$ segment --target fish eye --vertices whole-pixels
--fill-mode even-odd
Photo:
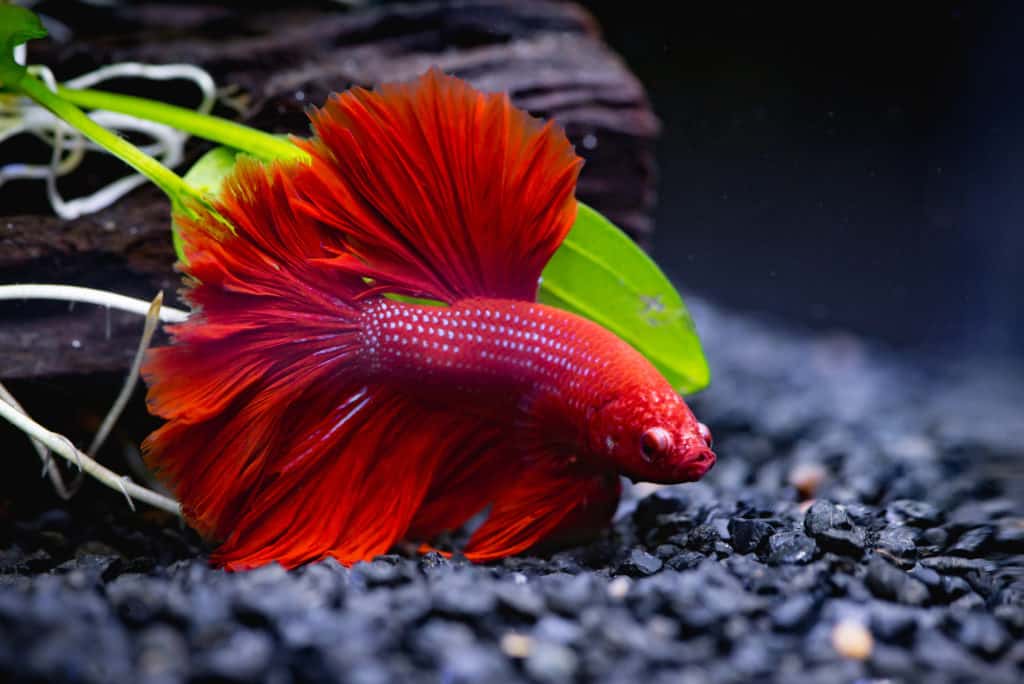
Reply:
[[[698,423],[698,431],[701,437],[704,441],[707,447],[710,448],[713,446],[713,439],[712,434],[710,430],[706,425],[702,423]]]
[[[657,454],[669,451],[672,445],[672,438],[670,433],[666,429],[659,427],[655,427],[647,430],[641,435],[641,452],[644,458],[649,461]]]

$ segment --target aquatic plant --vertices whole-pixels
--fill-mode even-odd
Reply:
[[[213,201],[221,181],[230,173],[240,153],[263,161],[306,158],[306,153],[295,142],[226,120],[171,105],[115,93],[44,82],[36,74],[45,73],[22,66],[11,58],[15,47],[46,34],[37,18],[25,9],[0,5],[0,88],[10,95],[24,97],[42,106],[103,149],[121,159],[166,192],[176,213],[187,216],[200,209],[215,212]],[[700,390],[709,380],[708,369],[692,322],[679,295],[655,264],[618,229],[591,208],[580,204],[575,225],[542,273],[539,300],[589,318],[620,336],[648,358],[679,392]],[[164,126],[226,145],[207,154],[182,178],[145,152],[110,132],[78,107],[109,112]],[[45,290],[12,290],[0,285],[0,297],[41,296]],[[181,258],[181,245],[175,229],[176,248]],[[83,454],[74,452],[74,457],[79,463]],[[12,419],[5,406],[5,417]]]

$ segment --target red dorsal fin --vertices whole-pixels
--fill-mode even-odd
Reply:
[[[363,273],[401,284],[407,292],[449,302],[465,297],[486,296],[528,300],[535,299],[540,273],[571,227],[575,217],[574,188],[581,163],[562,131],[552,124],[544,124],[512,106],[506,94],[483,94],[459,79],[432,70],[409,84],[386,85],[373,92],[354,87],[311,114],[316,138],[303,145],[314,161],[295,178],[296,208],[340,233],[350,261],[355,256]]]

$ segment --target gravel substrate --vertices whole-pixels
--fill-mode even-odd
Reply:
[[[208,569],[197,538],[157,515],[130,512],[113,498],[107,512],[89,517],[54,509],[0,531],[0,680],[114,682],[245,681],[446,682],[712,682],[771,681],[828,682],[880,679],[913,682],[1020,682],[1024,676],[1024,420],[1024,382],[1015,370],[987,365],[925,373],[849,337],[805,335],[734,316],[697,302],[696,313],[715,373],[715,387],[694,401],[696,412],[716,432],[719,463],[703,483],[657,489],[641,485],[631,490],[609,535],[588,546],[541,558],[519,557],[486,567],[438,556],[387,556],[347,569],[330,560],[288,573],[276,565],[237,575]]]

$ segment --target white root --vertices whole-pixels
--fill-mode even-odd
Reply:
[[[47,195],[54,212],[62,218],[69,220],[104,209],[147,180],[139,174],[131,174],[114,181],[90,195],[67,201],[58,191],[57,180],[77,169],[88,151],[103,151],[100,147],[85,138],[46,109],[23,97],[9,96],[0,99],[0,142],[22,133],[36,136],[52,147],[50,164],[28,164],[16,162],[0,165],[0,185],[12,179],[42,179],[46,181]],[[126,77],[159,80],[183,79],[193,82],[200,90],[202,98],[196,110],[205,115],[211,111],[217,96],[215,84],[209,74],[196,66],[187,64],[151,65],[130,62],[106,66],[68,81],[66,85],[72,88],[88,88],[107,80]],[[89,117],[105,128],[121,132],[137,132],[148,136],[153,142],[140,148],[165,166],[174,167],[184,159],[184,144],[191,136],[174,128],[123,114],[101,110],[88,113]],[[57,91],[57,83],[51,71],[45,66],[31,66],[28,70],[38,77],[53,91]]]
[[[39,441],[54,453],[73,463],[79,464],[83,471],[110,488],[124,492],[127,496],[176,515],[181,515],[180,506],[176,501],[140,486],[121,476],[95,461],[74,447],[66,437],[48,430],[6,402],[0,402],[0,416],[10,422],[17,428]]]
[[[138,346],[130,369],[120,392],[101,424],[87,452],[88,457],[94,457],[104,442],[129,400],[136,385],[143,360],[159,321],[159,314],[163,299],[163,294],[161,291],[153,300],[147,313],[143,333]]]
[[[70,488],[66,488],[55,465],[49,460],[51,452],[64,458],[84,472],[109,487],[125,494],[134,511],[133,499],[181,516],[180,505],[172,499],[134,483],[129,477],[118,475],[75,447],[68,438],[45,428],[30,418],[10,393],[0,384],[0,416],[29,436],[59,494],[64,498],[70,497],[76,488],[77,482]],[[90,448],[90,454],[94,453],[100,446],[127,402],[135,385],[144,353],[150,342],[158,321],[181,322],[189,316],[184,310],[162,307],[162,292],[149,302],[95,289],[58,285],[0,285],[0,300],[49,299],[90,303],[146,315],[145,328],[130,371],[121,392],[105,419]]]
[[[43,476],[49,476],[52,484],[58,495],[64,500],[70,499],[73,494],[72,489],[65,484],[59,468],[53,460],[49,449],[36,439],[29,436],[29,440],[39,456],[43,467]],[[24,414],[29,415],[16,399],[4,386],[0,383],[0,401],[5,402]]]
[[[0,300],[21,300],[44,299],[95,304],[147,316],[151,306],[151,302],[101,290],[76,286],[39,284],[17,284],[15,285],[0,285]],[[159,311],[159,320],[169,323],[182,322],[188,318],[189,313],[183,310],[170,307],[162,307]]]

